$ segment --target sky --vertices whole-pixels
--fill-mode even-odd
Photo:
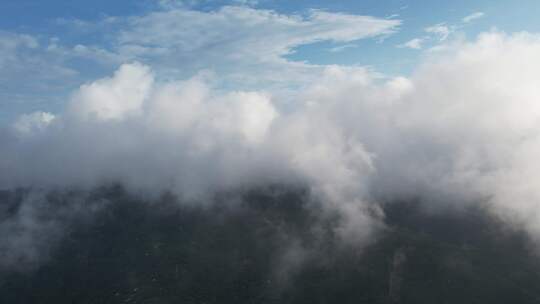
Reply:
[[[220,75],[216,87],[243,89],[263,88],[276,91],[304,85],[317,67],[332,65],[366,67],[386,77],[411,75],[427,53],[439,44],[461,39],[471,39],[480,33],[495,29],[510,32],[540,30],[535,14],[540,8],[538,1],[528,0],[520,1],[518,5],[510,1],[353,1],[176,1],[172,0],[150,1],[28,1],[3,1],[0,6],[0,124],[5,125],[13,122],[21,114],[36,111],[60,112],[72,92],[85,83],[110,74],[122,64],[136,61],[151,65],[161,79],[185,79],[199,73]],[[252,24],[258,17],[265,25],[260,28]]]

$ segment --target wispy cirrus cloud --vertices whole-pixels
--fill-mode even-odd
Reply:
[[[401,48],[406,48],[418,50],[421,50],[425,44],[432,43],[443,43],[450,37],[455,33],[460,31],[470,23],[485,16],[484,12],[476,12],[462,18],[461,23],[455,24],[449,24],[445,22],[440,23],[429,26],[424,28],[424,33],[429,34],[422,37],[418,37],[397,45],[396,47]]]
[[[334,53],[343,51],[347,49],[354,48],[358,47],[358,45],[354,44],[345,44],[337,46],[336,46],[329,49],[330,52],[334,52]]]
[[[424,31],[427,33],[433,34],[437,36],[439,40],[440,41],[444,41],[448,38],[450,34],[454,32],[454,28],[451,26],[449,26],[444,23],[438,23],[440,24],[433,25],[425,28]]]
[[[469,23],[473,21],[481,18],[485,16],[485,13],[481,12],[475,12],[463,18],[462,21],[464,23]]]
[[[286,87],[300,84],[323,70],[323,67],[302,62],[292,62],[283,57],[293,52],[299,46],[324,41],[347,43],[357,40],[391,34],[397,31],[401,21],[374,17],[318,10],[310,10],[303,14],[282,14],[275,11],[254,8],[249,5],[225,6],[208,11],[197,10],[183,2],[173,1],[163,1],[158,9],[141,14],[125,17],[107,16],[98,21],[58,18],[54,24],[73,36],[68,42],[61,37],[34,37],[4,32],[4,43],[0,47],[1,56],[0,65],[7,66],[0,70],[0,76],[13,82],[4,82],[4,98],[16,99],[32,108],[36,96],[40,96],[41,102],[49,102],[61,91],[66,95],[78,84],[112,71],[122,63],[138,61],[152,66],[160,78],[188,78],[202,70],[209,70],[220,75],[219,80],[225,85],[253,88],[272,85]],[[34,78],[39,74],[49,79],[59,79],[57,83],[37,89],[44,81],[26,81],[28,90],[19,90],[16,84],[29,75]],[[17,49],[7,47],[11,44],[18,44]],[[27,72],[40,66],[37,72]],[[53,87],[57,94],[49,92]],[[7,68],[8,60],[12,66]],[[17,107],[8,109],[13,112]],[[20,74],[12,71],[21,70]]]
[[[211,12],[204,12],[181,9],[167,10],[129,19],[125,28],[119,32],[115,47],[117,52],[136,57],[150,60],[157,64],[162,63],[181,62],[185,65],[191,65],[195,68],[204,68],[210,63],[214,66],[219,65],[223,67],[228,64],[250,66],[256,63],[264,65],[277,65],[288,64],[283,56],[291,53],[295,47],[320,41],[347,42],[388,34],[396,31],[401,21],[380,19],[372,17],[312,10],[306,16],[296,15],[285,15],[269,10],[260,10],[247,7],[227,6]],[[295,64],[288,67],[293,68]],[[158,54],[159,58],[153,54]]]

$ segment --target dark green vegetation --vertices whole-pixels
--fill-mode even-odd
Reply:
[[[332,231],[335,220],[317,218],[316,207],[309,203],[303,191],[269,189],[249,192],[242,195],[242,200],[229,198],[205,207],[183,207],[167,196],[155,203],[145,203],[127,194],[119,186],[94,192],[95,199],[105,198],[111,201],[88,220],[71,224],[50,257],[39,267],[30,271],[4,271],[0,275],[0,303],[18,304],[39,303],[330,303],[540,303],[540,259],[528,247],[527,239],[521,233],[506,230],[479,210],[448,210],[426,213],[419,203],[394,203],[385,207],[388,228],[363,249],[340,243]],[[9,208],[4,206],[2,221],[17,213],[17,205],[12,197]],[[58,204],[69,204],[56,193]]]

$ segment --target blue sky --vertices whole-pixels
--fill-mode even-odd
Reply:
[[[525,31],[538,33],[540,26],[536,13],[540,10],[540,2],[532,0],[514,1],[420,1],[400,0],[378,1],[213,1],[209,0],[173,1],[81,1],[31,1],[27,0],[9,1],[0,1],[0,58],[4,58],[0,63],[0,123],[9,122],[22,113],[40,110],[60,112],[70,95],[82,84],[109,75],[123,63],[137,61],[150,65],[160,79],[185,79],[201,73],[213,74],[217,86],[226,88],[280,90],[305,84],[318,68],[333,64],[356,67],[367,67],[385,76],[410,75],[426,53],[438,45],[461,39],[472,39],[479,33],[495,29],[507,32]],[[251,25],[256,20],[264,25]]]

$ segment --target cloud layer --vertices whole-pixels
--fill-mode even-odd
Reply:
[[[384,79],[362,68],[327,67],[318,78],[289,98],[295,103],[285,106],[276,101],[271,91],[224,91],[213,88],[204,74],[180,81],[159,81],[149,66],[138,63],[124,64],[110,77],[87,83],[74,92],[66,110],[60,114],[36,113],[24,116],[9,130],[2,131],[0,154],[0,188],[29,187],[40,189],[92,189],[103,184],[120,182],[131,192],[154,196],[169,191],[190,202],[199,202],[212,193],[279,183],[306,186],[329,214],[339,214],[342,222],[336,229],[345,241],[365,243],[382,224],[384,216],[379,206],[384,202],[420,197],[434,206],[448,205],[487,204],[491,211],[513,227],[525,228],[533,238],[540,239],[540,188],[536,158],[540,149],[540,116],[539,97],[540,37],[525,33],[508,35],[500,32],[482,33],[475,41],[450,45],[428,58],[410,78]]]

